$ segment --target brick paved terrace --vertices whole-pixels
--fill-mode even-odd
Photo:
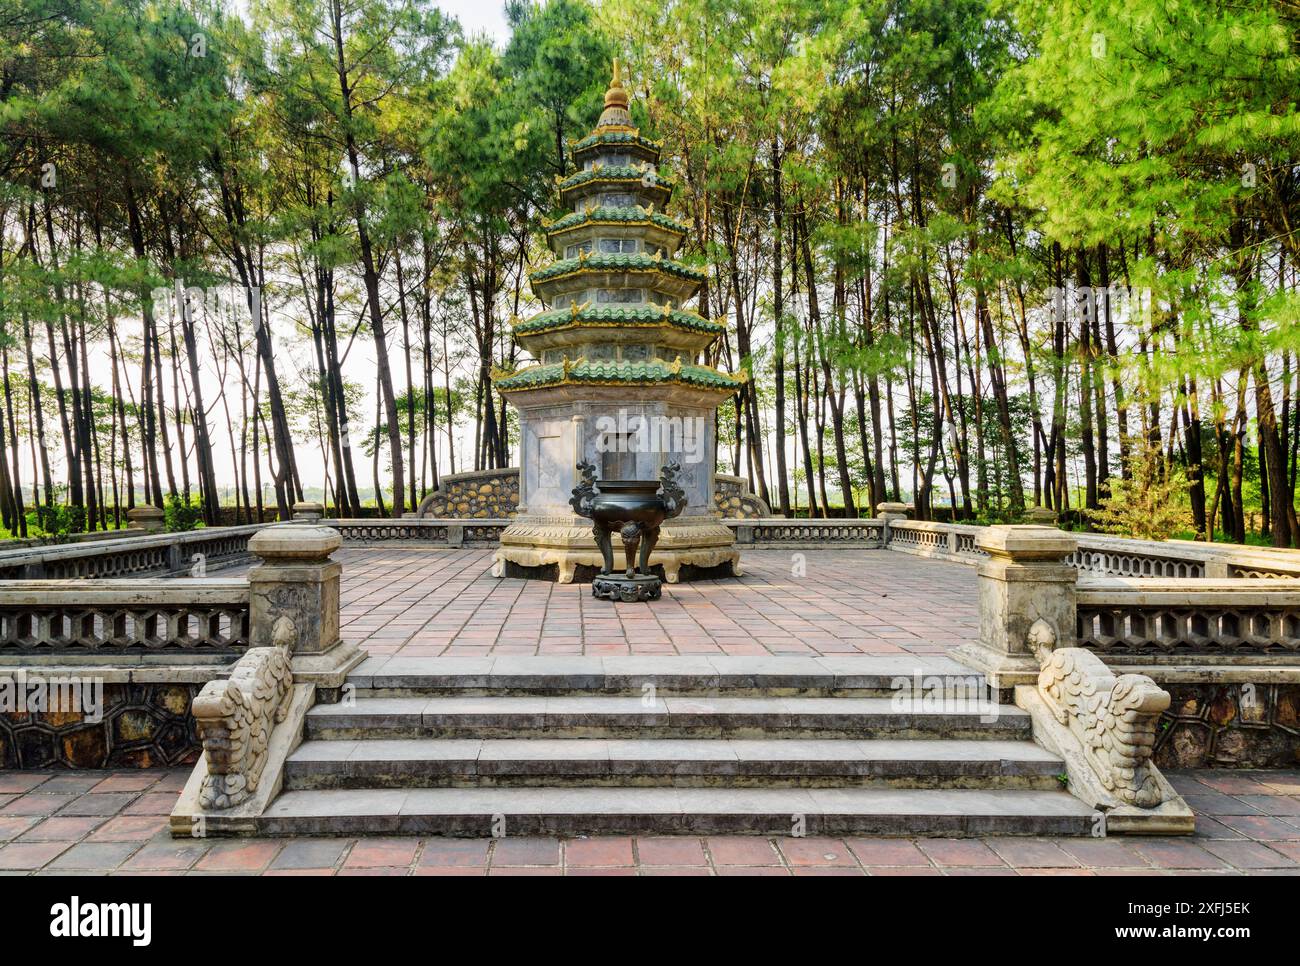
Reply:
[[[169,770],[28,772],[0,774],[0,875],[112,874],[189,875],[243,873],[273,875],[609,874],[780,875],[1220,875],[1300,873],[1300,771],[1171,773],[1171,779],[1198,813],[1196,835],[1186,838],[982,838],[958,839],[854,838],[775,838],[730,836],[456,839],[410,837],[176,840],[167,835],[166,820],[190,769]]]
[[[401,653],[405,657],[513,655],[742,655],[939,654],[977,636],[976,573],[972,567],[881,550],[809,550],[745,549],[743,577],[665,585],[663,599],[651,605],[612,603],[592,598],[589,585],[493,578],[490,550],[381,549],[346,548],[334,555],[343,565],[341,616],[344,634],[374,655]]]

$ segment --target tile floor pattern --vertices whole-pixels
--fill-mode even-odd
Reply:
[[[745,550],[743,558],[745,577],[668,585],[654,607],[592,599],[589,585],[493,578],[490,573],[492,550],[345,548],[334,556],[343,564],[341,615],[344,635],[376,655],[401,653],[405,657],[520,655],[727,655],[938,654],[977,636],[976,573],[973,567],[883,550]]]
[[[188,769],[139,771],[0,772],[0,875],[96,874],[435,875],[445,874],[786,875],[820,874],[877,875],[1219,875],[1300,873],[1300,771],[1202,771],[1169,774],[1198,815],[1196,835],[1182,838],[981,838],[969,839],[777,838],[726,836],[458,839],[384,837],[380,838],[173,840],[166,831],[166,818],[188,774]]]

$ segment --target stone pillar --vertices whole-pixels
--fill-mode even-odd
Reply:
[[[328,689],[340,688],[347,673],[364,659],[366,653],[353,644],[339,639],[339,582],[342,566],[329,558],[341,545],[340,533],[328,527],[295,523],[266,527],[251,536],[248,549],[261,560],[249,574],[251,601],[250,646],[288,645],[292,651],[292,671],[296,680]]]
[[[1036,506],[1026,509],[1024,517],[1029,524],[1053,527],[1057,525],[1058,517],[1057,512],[1052,509],[1040,506]]]
[[[877,516],[882,522],[882,546],[888,547],[891,535],[891,526],[894,522],[907,519],[907,505],[900,502],[882,502],[877,505]]]
[[[304,522],[313,523],[320,520],[324,514],[324,507],[320,502],[303,501],[294,503],[292,508],[293,520],[297,522]]]
[[[163,509],[149,505],[141,505],[127,511],[128,522],[128,529],[134,529],[150,531],[160,530],[164,527],[165,515]]]
[[[1218,558],[1206,559],[1204,566],[1204,575],[1207,578],[1220,579],[1229,579],[1233,576],[1228,561]]]
[[[1078,547],[1074,535],[1052,527],[1029,525],[990,526],[977,538],[977,546],[990,555],[978,568],[979,640],[956,648],[951,656],[986,675],[992,688],[1003,689],[1036,682],[1040,665],[1027,644],[1028,629],[1038,620],[1043,620],[1055,631],[1055,647],[1074,647],[1076,635],[1075,587],[1078,571],[1064,559]]]
[[[571,416],[573,436],[572,478],[576,487],[580,478],[576,466],[587,459],[586,416],[582,413],[576,413]],[[603,467],[597,466],[597,477],[603,472]],[[521,501],[522,499],[522,488],[524,480],[521,475]],[[519,509],[522,514],[524,509],[522,504]],[[593,458],[596,463],[600,461]]]

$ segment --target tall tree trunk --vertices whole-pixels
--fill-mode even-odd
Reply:
[[[773,198],[772,271],[775,349],[774,360],[775,423],[775,449],[779,510],[783,517],[791,517],[791,512],[786,449],[785,337],[783,289],[783,231],[782,154],[778,135],[773,135],[771,142],[771,169]]]
[[[405,484],[401,436],[379,289],[379,278],[362,196],[358,186],[354,189],[353,210],[361,259],[362,276],[376,352],[376,367],[383,416],[386,420],[394,489],[392,515],[400,519],[405,508]],[[360,181],[360,158],[355,135],[353,93],[344,51],[343,6],[341,0],[330,0],[330,5],[343,126],[344,141],[347,159],[354,182]]]

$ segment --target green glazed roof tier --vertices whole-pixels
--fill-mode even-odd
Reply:
[[[666,326],[715,335],[725,333],[725,326],[692,312],[675,310],[665,313],[662,309],[647,306],[632,308],[607,305],[582,307],[576,313],[570,308],[547,311],[515,324],[512,331],[518,336],[533,335],[576,326]]]
[[[606,130],[595,132],[579,140],[570,143],[571,154],[575,158],[603,147],[622,147],[627,146],[639,148],[651,154],[657,159],[663,143],[647,138],[634,131]]]
[[[658,186],[671,189],[673,182],[661,176],[657,172],[632,165],[604,165],[574,172],[561,180],[558,186],[561,191],[574,187],[594,179],[614,179],[635,181],[639,183],[644,179],[648,179],[647,187]]]
[[[660,360],[638,361],[580,361],[532,366],[513,373],[497,375],[493,382],[499,391],[507,392],[561,385],[633,385],[682,384],[711,390],[732,391],[739,389],[744,382],[710,367],[680,362],[667,363]]]
[[[616,223],[622,225],[653,224],[666,230],[685,236],[689,230],[687,226],[664,214],[638,206],[624,207],[600,206],[584,212],[571,212],[545,226],[548,238],[555,234],[581,226],[588,223]]]
[[[672,194],[673,182],[652,171],[628,165],[618,165],[589,169],[573,173],[559,182],[558,188],[562,204],[566,204],[565,197],[582,188],[591,187],[613,186],[662,196],[665,200]]]
[[[605,253],[584,254],[583,256],[558,260],[549,266],[532,272],[529,277],[533,283],[585,272],[617,271],[646,272],[656,271],[702,284],[706,279],[705,274],[673,260],[641,253],[625,253],[621,254]]]

